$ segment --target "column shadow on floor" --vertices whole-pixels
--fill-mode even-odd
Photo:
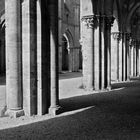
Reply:
[[[124,140],[123,139],[131,140],[140,139],[140,86],[133,82],[134,86],[129,86],[125,88],[104,93],[100,93],[88,95],[81,96],[65,99],[60,100],[60,103],[63,108],[64,112],[76,110],[78,109],[90,107],[90,108],[75,113],[70,115],[60,116],[59,117],[34,123],[26,125],[8,129],[0,131],[0,139],[5,139],[3,138],[12,139],[32,139],[36,140],[37,139],[41,140],[48,139],[53,139],[57,140],[66,139],[64,140],[78,139],[82,140],[89,139],[99,140],[100,139],[109,139],[113,140],[118,139]]]
[[[60,105],[62,108],[62,112],[72,111],[76,110],[81,109],[92,106],[101,106],[105,104],[106,105],[110,105],[113,107],[115,103],[115,106],[117,106],[116,110],[120,106],[119,110],[122,110],[124,106],[121,105],[124,104],[129,106],[129,102],[131,104],[133,101],[135,106],[136,102],[137,103],[136,101],[140,99],[140,81],[132,81],[134,82],[122,83],[117,83],[112,85],[112,90],[107,92],[95,93],[87,95],[79,96],[63,99],[60,100]]]
[[[128,87],[135,87],[140,85],[140,79],[136,78],[131,79],[130,81],[122,82],[115,83],[111,85],[112,89],[116,89]]]

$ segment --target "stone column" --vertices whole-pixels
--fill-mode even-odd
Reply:
[[[106,77],[107,81],[107,89],[109,89],[110,91],[111,87],[111,27],[113,23],[114,19],[114,17],[112,16],[109,16],[105,17],[105,30],[106,34],[105,35],[106,37],[105,42],[106,40],[105,45],[106,45],[105,48],[107,51],[107,76],[106,74],[107,78]]]
[[[139,40],[137,40],[136,47],[136,75],[138,78],[139,74],[139,44],[140,44]]]
[[[22,52],[23,64],[23,105],[25,112],[26,115],[33,115],[37,114],[37,30],[36,11],[36,0],[24,0],[22,4],[22,48],[23,54]]]
[[[117,82],[119,82],[119,35],[117,38]]]
[[[50,50],[51,68],[50,67],[51,78],[50,76],[51,83],[50,104],[49,113],[53,115],[55,115],[59,113],[59,108],[60,110],[59,103],[59,87],[58,74],[59,70],[58,65],[58,48],[59,50],[58,41],[58,1],[54,0],[49,0],[48,3],[49,11],[50,27]]]
[[[133,77],[133,69],[134,71],[133,67],[134,63],[133,65],[133,51],[134,47],[132,41],[131,42],[131,77]]]
[[[37,0],[37,114],[39,115],[43,115],[47,113],[50,106],[50,41],[49,24],[49,9],[47,6],[46,1]]]
[[[122,36],[122,81],[126,81],[127,75],[127,55],[126,42],[126,33],[123,33]]]
[[[102,34],[101,35],[101,30],[100,15],[99,17],[95,17],[94,28],[94,32],[93,39],[94,43],[93,44],[93,49],[94,47],[93,52],[94,56],[92,62],[94,67],[93,69],[94,73],[93,78],[94,76],[94,89],[98,91],[99,90],[101,89],[101,65],[102,67],[101,61],[101,57],[100,59],[101,53],[101,42],[102,44],[101,40]]]
[[[128,77],[129,73],[129,36],[131,36],[127,33],[122,33],[122,81],[125,81],[129,79],[129,75]]]
[[[95,85],[94,84],[94,71],[95,73],[94,68],[94,46],[95,48],[94,43],[94,26],[97,21],[96,17],[93,15],[91,16],[86,16],[82,17],[81,37],[83,53],[83,85],[85,89],[89,90],[93,90]],[[95,43],[97,42],[98,44],[98,40],[96,40]],[[99,63],[98,61],[97,63]],[[98,32],[97,33],[98,35]],[[99,70],[98,71],[99,73]]]
[[[131,72],[132,68],[131,70],[132,64],[132,59],[131,61],[132,57],[131,55],[133,54],[131,53],[132,51],[131,38],[129,41],[129,79],[130,81],[132,70]]]
[[[105,16],[103,15],[101,15],[99,19],[99,29],[100,33],[99,31],[100,35],[100,39],[99,37],[100,45],[100,49],[99,47],[100,54],[99,58],[100,62],[100,64],[99,68],[101,72],[100,73],[100,89],[103,90],[106,88],[105,81],[105,45],[104,34],[105,30],[104,32],[105,28]]]
[[[17,117],[23,115],[24,115],[22,100],[22,91],[21,66],[21,24],[21,1],[19,0],[6,0],[5,3],[5,14],[6,32],[6,83],[7,109],[8,109],[6,113],[10,116],[13,117]]]
[[[138,53],[139,57],[139,61],[138,59],[139,63],[139,78],[140,76],[140,43],[139,41],[138,51],[139,55]]]
[[[123,71],[122,66],[122,58],[123,60],[122,55],[122,33],[120,31],[120,40],[119,49],[120,47],[119,52],[119,81],[122,81],[122,75],[123,77],[122,73],[122,69]]]
[[[133,75],[135,78],[136,74],[136,40],[132,41],[134,42],[133,45],[134,43],[133,50]]]
[[[59,32],[58,35],[59,33],[58,39],[59,37],[59,72],[63,71],[62,70],[62,33],[63,35],[62,31],[63,27],[62,29],[63,25],[62,27],[63,23],[62,19],[63,13],[62,14],[63,9],[64,1],[60,0],[58,0],[59,7],[58,12],[59,10],[58,15],[58,22],[59,30],[58,28]]]
[[[120,53],[120,48],[119,47],[121,46],[119,46],[121,34],[119,32],[116,32],[112,33],[114,39],[116,40],[117,44],[117,53],[116,51],[117,55],[117,77],[116,78],[118,83],[120,79],[120,71],[119,73],[120,69],[119,67],[120,63],[119,61],[120,59],[120,55],[119,57]]]
[[[126,49],[126,80],[129,81],[130,79],[130,44],[129,46],[130,36],[131,34],[130,33],[126,33],[126,45],[125,43]]]

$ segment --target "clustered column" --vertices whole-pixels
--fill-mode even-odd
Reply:
[[[115,40],[116,40],[117,53],[116,51],[117,55],[117,59],[116,57],[117,61],[117,63],[116,68],[117,66],[117,72],[116,70],[117,73],[116,78],[117,82],[121,81],[121,77],[120,68],[120,57],[121,59],[120,52],[121,51],[120,47],[121,33],[119,32],[112,32],[113,38]],[[112,55],[113,55],[113,54],[112,53]]]
[[[123,32],[122,34],[121,32],[122,44],[122,79],[120,80],[125,81],[129,81],[130,80],[131,70],[130,65],[131,67],[131,52],[130,43],[131,33]]]
[[[83,84],[84,88],[89,89],[96,90],[111,89],[111,26],[113,23],[114,18],[112,16],[98,15],[94,15],[92,16],[85,16],[81,19],[84,21],[85,25],[83,23],[82,28],[82,35],[83,55]]]
[[[122,81],[129,81],[131,77],[135,77],[137,76],[138,78],[139,74],[139,69],[140,71],[139,66],[139,41],[136,39],[132,38],[132,37],[131,33],[122,33],[122,41],[123,39],[122,48]]]
[[[131,59],[131,77],[138,77],[140,72],[139,65],[139,43],[140,45],[139,40],[133,38],[131,42],[131,56],[132,54]]]
[[[51,62],[50,71],[51,75],[50,80],[51,80],[50,85],[51,83],[50,92],[51,92],[50,99],[51,97],[50,102],[50,104],[49,113],[53,115],[59,114],[58,113],[60,109],[58,99],[59,98],[58,95],[59,90],[58,85],[59,84],[58,79],[58,70],[59,72],[58,63],[58,48],[59,50],[58,45],[58,1],[56,0],[49,0],[49,9],[50,25],[49,23],[50,27],[50,64]]]
[[[111,89],[111,27],[114,21],[114,17],[110,16],[107,16],[105,20],[105,33],[106,31],[105,38],[106,36],[105,41],[106,41],[105,44],[106,45],[105,50],[107,50],[107,88],[110,89]]]
[[[5,0],[5,9],[6,35],[6,82],[7,110],[7,114],[12,117],[17,117],[23,115],[33,115],[40,114],[40,115],[48,113],[48,112],[53,115],[57,114],[59,109],[58,87],[58,1],[54,0],[43,1],[37,0],[23,0],[25,1],[17,0]]]
[[[130,79],[131,72],[130,69],[130,43],[129,45],[131,34],[130,33],[126,33],[126,45],[125,43],[126,49],[126,81],[129,81]]]
[[[136,75],[138,78],[140,73],[138,72],[140,72],[139,69],[139,61],[140,63],[139,58],[139,51],[140,41],[138,40],[137,39],[136,46]]]

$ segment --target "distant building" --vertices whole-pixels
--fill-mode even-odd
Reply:
[[[81,66],[81,50],[79,41],[80,39],[80,0],[59,0],[59,71],[78,71]]]

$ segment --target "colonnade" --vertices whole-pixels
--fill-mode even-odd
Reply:
[[[125,31],[121,32],[111,32],[111,27],[113,24],[114,18],[113,16],[101,15],[88,15],[82,17],[81,34],[82,45],[83,53],[83,87],[88,90],[110,90],[111,88],[111,72],[112,74],[111,67],[111,59],[117,59],[116,70],[114,74],[116,75],[116,82],[129,81],[130,81],[132,77],[139,76],[140,72],[139,64],[140,60],[139,59],[140,51],[139,46],[140,44],[138,39],[133,37],[132,33],[126,32]],[[115,58],[111,52],[111,35],[113,35],[113,37],[116,41],[116,42],[117,52],[116,50],[117,57]]]
[[[83,23],[82,21],[81,37],[83,50],[83,87],[89,90],[99,90],[110,89],[111,87],[111,27],[113,23],[114,19],[114,17],[113,16],[99,15],[91,15],[87,16],[83,16],[82,19]]]
[[[139,50],[140,42],[138,39],[134,39],[131,33],[124,32],[113,32],[112,34],[114,39],[115,39],[117,43],[116,48],[117,46],[117,67],[116,65],[117,69],[116,81],[119,82],[126,81],[130,81],[132,77],[139,77],[140,71],[139,62],[140,62],[139,58],[140,52]],[[122,61],[119,60],[121,59]],[[113,57],[112,58],[113,60]]]
[[[40,115],[48,113],[55,115],[59,109],[58,94],[58,1],[54,0],[49,0],[45,2],[40,0],[5,0],[5,13],[6,35],[6,94],[7,110],[6,114],[12,117],[17,117],[23,115],[34,115],[38,114]]]

